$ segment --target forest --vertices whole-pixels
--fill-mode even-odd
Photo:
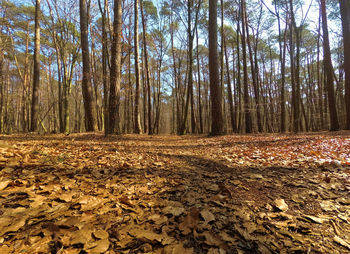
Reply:
[[[148,253],[162,254],[327,253],[344,254],[350,251],[350,0],[78,0],[0,0],[0,253],[43,253],[72,254],[95,253],[117,254]]]
[[[46,1],[33,3],[2,1],[1,16],[0,67],[1,73],[0,116],[2,133],[34,132],[47,133],[76,133],[88,131],[104,131],[106,135],[114,133],[182,134],[189,133],[254,133],[301,132],[350,129],[349,32],[349,26],[347,1],[268,1],[264,0],[244,1],[220,1],[213,6],[212,23],[208,16],[210,6],[208,1],[201,0],[185,1],[114,1]],[[219,122],[219,130],[213,130],[212,122]]]

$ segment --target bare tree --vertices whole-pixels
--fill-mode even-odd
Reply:
[[[344,60],[345,82],[345,93],[346,113],[346,129],[350,130],[350,1],[346,0],[339,0],[342,23],[343,38],[344,48]]]
[[[119,133],[119,119],[120,92],[121,74],[121,44],[122,18],[122,0],[114,0],[114,10],[113,33],[112,40],[111,59],[110,82],[109,108],[108,127],[106,133],[110,134],[115,132]],[[116,124],[116,130],[114,129]]]
[[[333,69],[331,57],[331,53],[330,49],[329,40],[327,20],[327,16],[325,0],[320,0],[321,8],[322,21],[323,39],[324,60],[324,64],[326,77],[326,83],[328,95],[328,104],[330,112],[330,119],[331,123],[330,130],[333,131],[339,130],[339,125],[336,106],[335,100],[334,89]]]
[[[218,56],[217,41],[218,43],[217,34],[217,0],[209,0],[209,62],[210,84],[210,96],[212,105],[211,106],[211,112],[212,116],[211,123],[211,135],[219,135],[223,133],[223,126],[222,105],[221,88],[220,88]]]
[[[39,98],[39,94],[40,72],[40,0],[36,0],[35,9],[35,36],[34,41],[35,45],[34,52],[34,63],[33,84],[32,96],[31,113],[31,120],[30,131],[32,131],[33,132],[37,130],[38,116],[39,106],[38,102]]]
[[[81,41],[83,68],[82,92],[83,95],[85,114],[86,131],[95,131],[97,128],[97,124],[95,110],[95,102],[93,99],[93,94],[91,82],[90,63],[89,51],[88,32],[88,26],[87,5],[86,0],[80,0],[80,21]]]
[[[140,134],[139,133],[141,132],[140,115],[139,111],[140,93],[140,79],[139,58],[139,42],[138,27],[139,23],[138,21],[139,17],[138,13],[139,11],[138,4],[138,0],[134,0],[134,38],[135,58],[135,71],[136,79],[135,98],[134,119],[134,133]]]

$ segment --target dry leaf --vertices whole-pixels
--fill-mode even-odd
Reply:
[[[207,209],[205,209],[201,211],[200,214],[205,221],[206,223],[210,223],[210,222],[215,220],[215,216]]]
[[[108,239],[103,239],[98,241],[97,241],[93,244],[96,244],[96,246],[88,250],[88,253],[94,254],[98,254],[106,252],[109,249],[110,243]]]
[[[11,181],[9,180],[3,180],[1,181],[0,182],[0,191],[4,190],[9,184]]]
[[[284,200],[285,199],[278,199],[274,201],[274,203],[275,207],[279,209],[281,211],[286,212],[288,210],[288,206]]]
[[[335,242],[341,245],[349,250],[350,250],[350,244],[341,238],[337,236],[336,235],[333,239]]]
[[[174,207],[168,206],[163,209],[163,213],[166,214],[170,214],[176,217],[179,216],[184,213],[185,209],[182,207]]]

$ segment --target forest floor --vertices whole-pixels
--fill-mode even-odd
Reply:
[[[102,134],[44,135],[18,135],[0,136],[0,253],[154,253],[175,254],[200,253],[350,253],[350,132],[330,132],[295,135],[230,135],[217,137],[197,136],[166,136],[126,135],[105,138]]]

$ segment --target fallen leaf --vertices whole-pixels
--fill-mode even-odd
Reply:
[[[170,214],[176,217],[179,216],[184,213],[185,209],[182,207],[176,207],[168,206],[163,209],[163,212],[165,215]]]
[[[288,206],[284,200],[285,199],[278,199],[274,201],[274,203],[275,207],[279,209],[281,211],[286,212],[288,210]]]
[[[210,222],[215,220],[215,216],[207,209],[203,209],[200,213],[200,214],[205,221],[206,223],[210,223]]]
[[[184,248],[182,244],[176,244],[172,245],[169,245],[164,248],[163,253],[166,254],[190,254],[194,253],[193,248]]]
[[[341,238],[337,236],[336,235],[333,239],[335,242],[350,250],[350,244]]]
[[[321,218],[315,216],[307,215],[303,215],[304,218],[312,222],[314,222],[320,224],[324,223],[324,222],[329,220]]]
[[[0,191],[4,190],[9,184],[11,181],[9,180],[2,180],[4,181],[0,181]]]
[[[97,241],[93,244],[96,244],[96,246],[88,250],[88,253],[94,254],[98,254],[106,252],[109,249],[110,243],[108,239],[103,239],[98,241]]]
[[[94,237],[98,239],[107,239],[109,236],[108,232],[104,230],[98,230],[94,232],[93,233]]]

